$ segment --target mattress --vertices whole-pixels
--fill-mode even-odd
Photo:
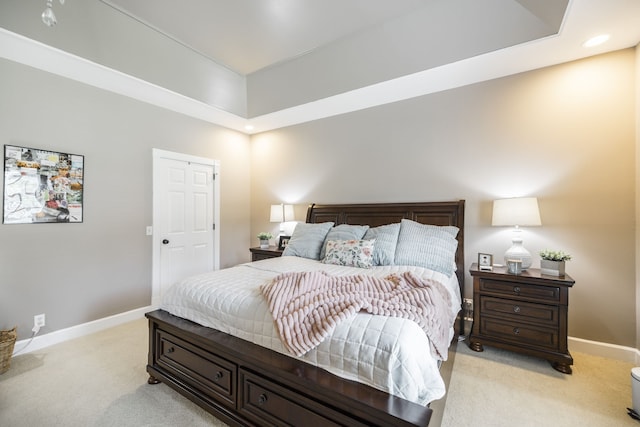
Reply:
[[[324,270],[329,274],[339,276],[365,274],[381,277],[410,270],[420,278],[436,280],[445,285],[452,297],[452,314],[456,314],[460,307],[460,293],[455,273],[450,277],[422,267],[406,266],[383,266],[366,269],[326,264],[305,258],[286,256],[253,262],[188,278],[172,286],[162,299],[161,308],[172,314],[235,336],[292,357],[283,346],[264,296],[260,292],[260,285],[269,281],[281,273]],[[400,318],[380,316],[362,312],[339,323],[331,335],[318,346],[298,359],[322,368],[340,377],[360,382],[413,402],[424,405],[445,395],[445,386],[439,372],[439,358],[432,351],[426,334],[415,322]],[[454,333],[452,324],[450,335]]]

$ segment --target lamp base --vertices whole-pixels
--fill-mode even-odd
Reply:
[[[524,248],[522,244],[522,239],[514,237],[512,241],[512,246],[506,251],[504,256],[505,264],[506,265],[508,264],[508,260],[520,260],[522,263],[522,269],[523,271],[532,266],[532,257],[529,251]]]

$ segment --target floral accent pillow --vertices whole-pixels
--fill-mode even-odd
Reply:
[[[370,268],[373,264],[373,256],[375,239],[369,240],[328,240],[326,246],[326,254],[322,262],[328,264],[358,267],[361,268]]]

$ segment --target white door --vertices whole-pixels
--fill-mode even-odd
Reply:
[[[158,150],[154,150],[153,166],[154,170],[154,210],[153,217],[154,281],[152,303],[157,307],[162,296],[171,285],[186,277],[219,268],[218,239],[219,231],[216,226],[219,209],[218,207],[217,162],[212,160]]]

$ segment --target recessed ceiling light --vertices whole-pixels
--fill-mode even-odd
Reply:
[[[609,40],[610,36],[609,34],[603,34],[591,38],[584,42],[583,45],[585,47],[592,47],[600,45],[604,43],[608,40]]]

